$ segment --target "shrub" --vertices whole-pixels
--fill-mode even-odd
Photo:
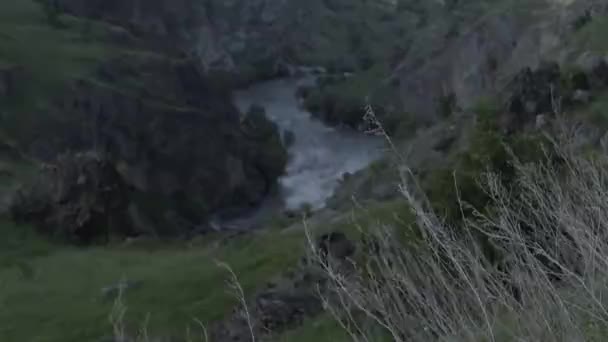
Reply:
[[[379,118],[383,120],[386,113],[385,106],[388,102],[388,96],[379,96],[387,94],[374,94],[374,87],[378,87],[389,72],[387,66],[381,65],[374,65],[372,68],[362,71],[351,77],[346,77],[343,75],[338,75],[326,76],[318,79],[316,88],[309,90],[308,95],[305,99],[304,103],[304,107],[309,111],[323,120],[333,125],[344,124],[356,128],[361,124],[365,112],[366,98],[371,98],[371,102]]]
[[[456,156],[454,163],[449,167],[436,170],[429,175],[425,182],[425,189],[434,209],[452,223],[459,222],[463,217],[471,214],[469,209],[461,208],[459,198],[465,198],[476,208],[484,207],[488,199],[478,185],[476,180],[489,169],[501,172],[508,171],[508,154],[504,145],[505,141],[498,132],[496,124],[496,109],[491,103],[480,102],[477,109],[478,119],[475,129],[470,140],[470,146],[467,151]]]
[[[304,102],[304,107],[309,111],[331,124],[344,124],[355,128],[361,122],[363,115],[364,102],[357,95],[333,86],[328,86],[323,88],[318,88],[310,91]]]
[[[536,162],[546,158],[544,149],[547,145],[547,140],[539,133],[530,133],[520,132],[507,136],[500,133],[497,122],[498,112],[498,107],[488,100],[479,103],[476,109],[478,116],[477,122],[469,142],[469,149],[457,155],[452,164],[446,168],[436,170],[430,174],[424,183],[428,196],[435,210],[449,221],[454,224],[473,214],[473,207],[477,210],[486,208],[489,198],[486,192],[479,186],[478,182],[486,173],[491,172],[498,174],[501,182],[507,186],[513,184],[515,173],[513,163],[517,160],[521,162]]]

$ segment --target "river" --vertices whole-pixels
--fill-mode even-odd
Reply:
[[[235,93],[235,102],[241,111],[246,112],[252,104],[259,104],[265,108],[267,117],[278,125],[281,132],[291,131],[295,140],[288,148],[289,159],[285,174],[279,180],[281,198],[285,209],[299,209],[306,205],[314,209],[323,208],[327,199],[332,195],[344,173],[352,173],[364,168],[382,155],[383,142],[381,138],[367,135],[348,129],[328,127],[301,108],[295,95],[297,87],[303,83],[310,83],[311,79],[306,78],[298,79],[289,78],[260,83]]]

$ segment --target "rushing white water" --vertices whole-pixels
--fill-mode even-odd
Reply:
[[[289,160],[285,175],[279,180],[281,187],[281,193],[286,209],[298,209],[305,205],[309,205],[314,209],[322,208],[327,200],[333,193],[344,173],[353,173],[363,168],[381,156],[382,139],[351,130],[332,128],[325,125],[300,108],[295,93],[298,85],[311,80],[282,79],[258,84],[236,93],[235,101],[241,111],[246,112],[252,104],[259,104],[265,108],[267,117],[278,125],[282,132],[291,131],[296,141],[288,148]]]

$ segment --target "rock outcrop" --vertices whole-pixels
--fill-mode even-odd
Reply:
[[[377,55],[391,54],[394,45],[401,45],[399,34],[416,22],[407,15],[400,17],[396,16],[396,2],[376,2],[341,0],[312,0],[308,1],[292,0],[206,0],[202,1],[180,0],[91,0],[44,0],[56,2],[62,11],[75,15],[106,21],[118,26],[127,28],[139,37],[147,37],[149,42],[157,46],[172,49],[176,46],[188,55],[196,56],[205,71],[230,81],[232,85],[241,85],[254,81],[294,72],[292,65],[320,65],[336,71],[345,71],[372,64]],[[374,45],[381,39],[383,46]]]
[[[560,64],[571,63],[573,57],[583,52],[576,43],[578,38],[573,23],[586,13],[594,13],[588,21],[600,20],[607,6],[598,6],[598,2],[585,0],[566,2],[547,0],[533,0],[516,4],[497,2],[494,8],[476,7],[466,3],[455,4],[457,10],[447,8],[437,9],[430,14],[429,25],[423,25],[412,33],[410,47],[397,64],[392,74],[376,92],[377,96],[382,96],[388,92],[392,94],[398,111],[406,111],[415,115],[418,122],[433,123],[441,119],[442,98],[451,97],[457,108],[470,109],[482,97],[502,95],[506,86],[526,67],[536,69],[546,60],[554,60]]]
[[[63,154],[54,165],[49,165],[42,169],[35,182],[17,192],[11,205],[11,215],[18,222],[33,222],[39,230],[46,234],[80,243],[89,243],[101,238],[108,239],[111,233],[126,235],[134,233],[127,216],[128,201],[128,188],[111,164],[93,153]]]
[[[193,63],[162,58],[157,60],[140,62],[122,60],[102,67],[99,81],[77,81],[56,100],[52,108],[40,117],[45,119],[24,128],[23,134],[17,135],[19,145],[32,157],[51,163],[60,155],[68,151],[95,151],[116,169],[122,181],[130,190],[131,215],[139,218],[139,231],[165,235],[170,235],[200,228],[206,221],[207,215],[219,209],[254,206],[262,201],[284,169],[287,157],[276,126],[266,119],[263,112],[255,115],[246,115],[242,121],[237,110],[230,102],[230,94],[216,91],[198,71]],[[145,83],[145,88],[124,84],[129,76]]]
[[[96,64],[97,68],[84,76],[65,77],[64,87],[55,88],[43,105],[27,108],[25,115],[7,115],[0,118],[11,140],[29,157],[49,164],[64,163],[59,158],[64,155],[77,155],[91,151],[99,157],[105,168],[115,170],[126,196],[125,207],[130,223],[124,226],[125,231],[158,235],[176,235],[207,231],[207,220],[211,213],[221,210],[250,208],[260,203],[272,188],[285,167],[287,156],[276,126],[267,120],[263,112],[242,115],[232,103],[231,91],[206,70],[198,57],[184,53],[182,35],[198,25],[196,6],[193,1],[99,1],[51,0],[64,12],[106,21],[127,32],[138,42],[131,49],[108,42],[107,56]],[[53,196],[38,200],[31,193],[32,201],[40,201],[53,208],[50,213],[39,214],[45,219],[38,219],[29,214],[18,215],[23,219],[35,222],[42,230],[55,232],[54,226],[64,222],[53,217],[65,209],[58,207]],[[19,69],[0,67],[0,96],[11,96]],[[67,228],[77,231],[70,235],[98,235],[96,223],[89,227],[87,222],[84,228]],[[82,188],[83,196],[97,197],[96,189]],[[49,180],[61,183],[69,180]],[[29,195],[24,194],[24,203]]]
[[[74,0],[46,0],[56,2],[59,10],[73,15],[101,20],[126,28],[151,44],[165,49],[184,52],[197,57],[205,71],[226,73],[228,78],[239,76],[246,78],[268,77],[279,72],[280,59],[279,54],[281,48],[277,43],[279,34],[287,32],[286,27],[280,28],[288,7],[294,5],[295,1],[270,1],[266,0],[244,1],[232,1],[210,0],[202,1],[178,0],[154,0],[150,1],[134,0],[96,0],[92,1]]]
[[[352,265],[348,258],[354,254],[355,248],[354,242],[348,239],[345,234],[337,231],[318,237],[316,242],[318,255],[314,256],[310,259],[306,258],[294,269],[273,280],[255,294],[252,300],[247,303],[247,314],[243,307],[237,307],[225,320],[218,322],[210,327],[210,339],[214,341],[250,341],[251,337],[250,324],[254,334],[258,338],[265,338],[288,330],[301,325],[304,321],[320,314],[324,311],[322,298],[333,300],[332,293],[328,286],[328,279],[320,268],[319,263],[327,262],[327,257],[336,262],[335,266],[347,271]]]
[[[505,89],[505,109],[499,121],[501,129],[506,133],[516,132],[528,128],[534,128],[539,129],[547,126],[548,120],[556,114],[566,112],[575,108],[589,104],[595,97],[605,91],[608,86],[608,60],[602,56],[588,53],[583,53],[578,59],[573,68],[567,69],[561,68],[557,62],[543,62],[536,68],[525,68],[515,75]]]

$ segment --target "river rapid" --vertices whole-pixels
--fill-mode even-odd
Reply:
[[[279,180],[281,202],[285,209],[298,210],[305,206],[315,210],[323,208],[327,199],[333,194],[344,173],[353,173],[364,168],[382,155],[383,142],[381,138],[364,134],[350,129],[329,127],[301,108],[295,94],[298,86],[315,82],[312,78],[289,78],[259,83],[235,93],[235,103],[244,114],[254,104],[263,106],[269,119],[276,123],[283,135],[287,132],[292,135],[293,141],[288,147],[289,161],[284,175]]]

